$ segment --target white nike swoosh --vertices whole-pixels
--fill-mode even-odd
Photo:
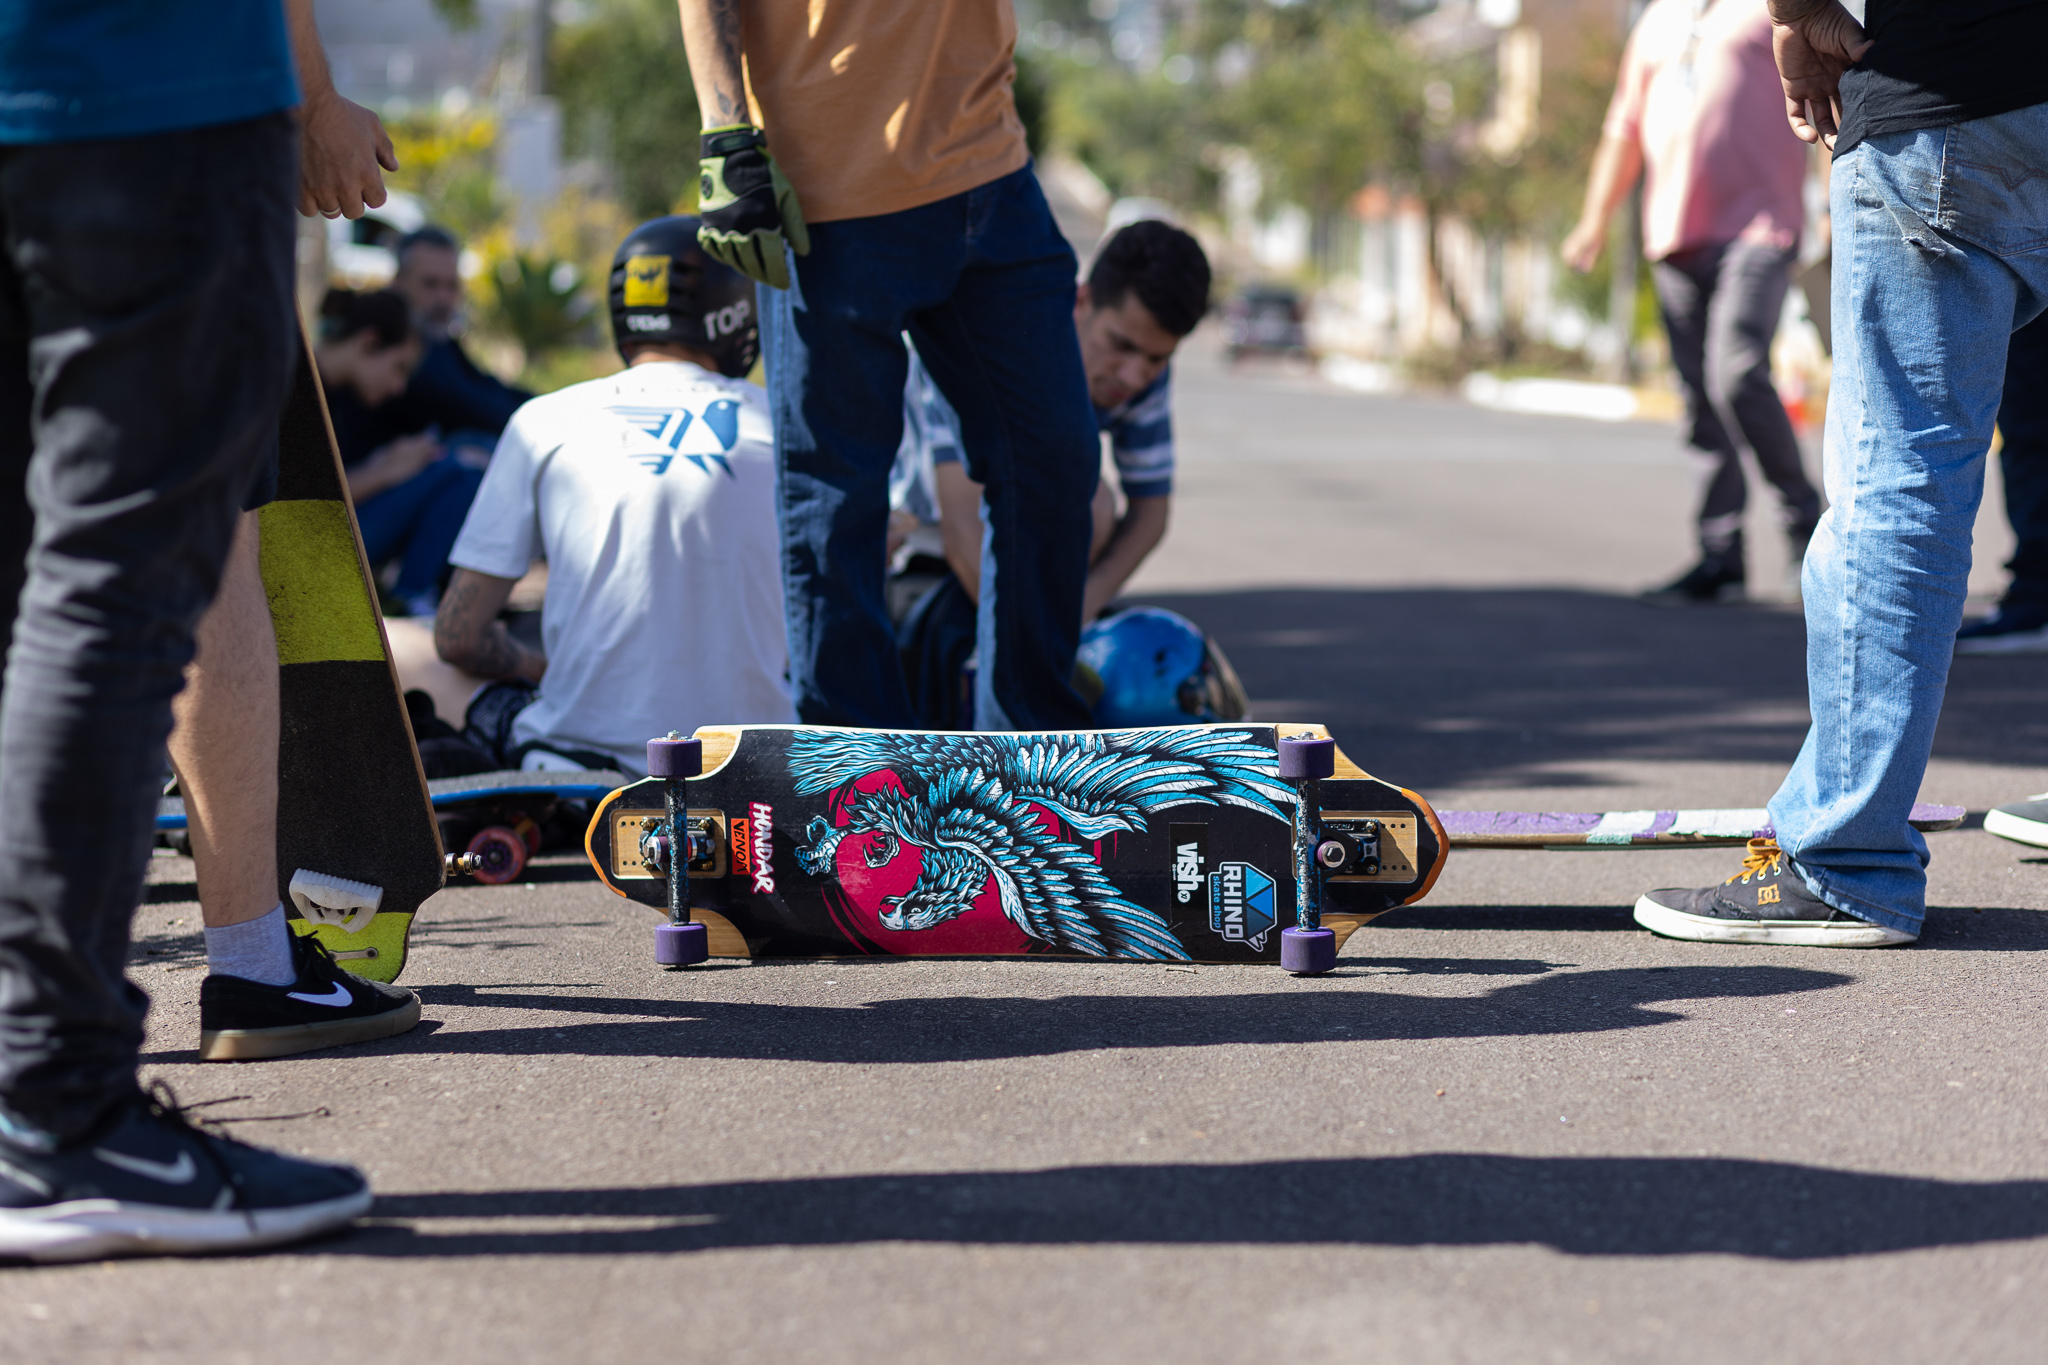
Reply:
[[[108,1163],[126,1171],[170,1185],[188,1185],[197,1175],[197,1167],[189,1151],[180,1152],[175,1162],[162,1162],[96,1147],[95,1155]]]
[[[349,1004],[353,998],[349,989],[342,983],[334,982],[329,993],[319,995],[303,992],[288,992],[288,998],[316,1005],[339,1006]]]

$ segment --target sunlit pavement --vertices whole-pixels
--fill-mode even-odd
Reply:
[[[13,1361],[534,1361],[2037,1361],[2048,1314],[2048,1163],[2040,1063],[2048,861],[1970,828],[1933,837],[1931,932],[1916,948],[1865,953],[1679,945],[1637,931],[1627,909],[1640,890],[1724,876],[1726,853],[1461,854],[1429,900],[1354,936],[1337,975],[1297,981],[1270,969],[967,961],[730,965],[663,975],[650,964],[652,916],[609,895],[565,855],[524,885],[451,889],[427,908],[410,972],[428,1022],[399,1043],[236,1067],[190,1065],[200,967],[189,862],[161,858],[140,924],[136,973],[158,1002],[148,1070],[224,1117],[298,1116],[237,1125],[245,1136],[363,1163],[384,1196],[369,1227],[295,1255],[0,1273],[0,1357]],[[1515,417],[1442,399],[1362,397],[1281,366],[1230,374],[1199,344],[1178,375],[1184,456],[1171,539],[1137,587],[1208,625],[1225,643],[1265,717],[1326,720],[1355,760],[1449,805],[1548,809],[1762,804],[1804,727],[1801,618],[1783,603],[1686,611],[1642,607],[1630,594],[1685,567],[1692,477],[1668,426]],[[2048,660],[1965,659],[1957,669],[1926,797],[1983,808],[2048,786]],[[1760,508],[1753,573],[1775,591],[1783,570]],[[2003,532],[1980,527],[1980,586],[1994,588]]]

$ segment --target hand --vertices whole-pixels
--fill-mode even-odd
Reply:
[[[1605,246],[1606,228],[1604,223],[1587,220],[1579,223],[1565,238],[1560,248],[1560,255],[1565,264],[1578,273],[1585,274],[1594,268]]]
[[[1835,145],[1841,114],[1839,82],[1843,71],[1867,53],[1872,45],[1864,30],[1837,0],[1833,1],[1796,23],[1773,22],[1773,48],[1785,95],[1788,120],[1796,137],[1807,143],[1823,142],[1830,151]]]
[[[758,281],[783,290],[790,285],[784,242],[800,255],[809,253],[809,236],[794,192],[766,149],[762,132],[746,124],[709,129],[702,134],[700,157],[700,243],[708,254]]]
[[[423,433],[396,439],[383,449],[380,461],[383,467],[380,471],[389,481],[386,486],[395,486],[412,478],[442,455],[442,446],[434,436]]]
[[[300,115],[301,169],[298,209],[302,215],[355,219],[386,201],[386,194],[379,168],[394,172],[399,169],[392,143],[376,114],[330,91],[309,95]]]

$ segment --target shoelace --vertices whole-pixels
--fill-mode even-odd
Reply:
[[[193,1111],[205,1105],[182,1105],[168,1081],[158,1078],[151,1081],[144,1093],[144,1101],[151,1115],[172,1127],[189,1133],[224,1185],[233,1192],[233,1207],[242,1212],[254,1230],[253,1216],[249,1212],[246,1192],[239,1175],[223,1157],[222,1146],[236,1141],[224,1134],[209,1130],[208,1121]]]
[[[1769,875],[1780,871],[1784,854],[1773,838],[1753,838],[1748,841],[1743,870],[1724,879],[1724,884],[1730,884],[1740,881],[1747,883],[1753,875]]]

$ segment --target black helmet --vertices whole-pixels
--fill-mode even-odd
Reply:
[[[698,217],[672,215],[643,223],[627,236],[616,251],[610,276],[608,296],[615,341],[623,356],[629,342],[673,343],[708,352],[715,358],[721,374],[743,378],[759,356],[759,328],[754,286],[750,279],[711,258],[697,242]]]

